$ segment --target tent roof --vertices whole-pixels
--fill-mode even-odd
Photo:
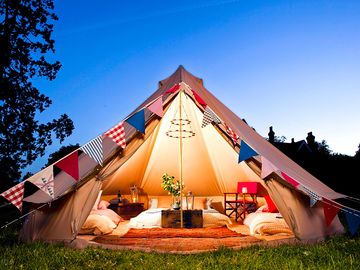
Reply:
[[[324,184],[305,170],[300,166],[285,155],[279,150],[267,141],[249,126],[211,93],[206,89],[201,78],[199,78],[193,75],[180,65],[176,71],[172,75],[165,79],[160,81],[158,90],[156,91],[135,110],[135,112],[151,101],[160,96],[165,94],[165,92],[176,84],[183,82],[190,86],[219,117],[230,126],[235,133],[260,155],[267,159],[282,172],[284,172],[305,187],[317,193],[319,196],[334,199],[344,197],[344,195],[336,192]]]

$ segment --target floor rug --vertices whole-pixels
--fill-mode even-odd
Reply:
[[[97,243],[108,245],[114,245],[125,248],[148,251],[167,252],[176,252],[187,253],[200,252],[219,249],[219,247],[227,247],[232,248],[249,246],[255,243],[261,242],[261,240],[254,237],[245,235],[231,231],[226,227],[222,227],[220,228],[205,228],[183,229],[162,228],[142,229],[130,229],[128,233],[121,237],[114,235],[105,235],[96,237],[93,241]]]

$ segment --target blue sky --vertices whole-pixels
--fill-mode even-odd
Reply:
[[[304,139],[311,130],[318,141],[325,139],[333,152],[354,155],[360,142],[360,75],[360,1],[211,1],[187,1],[136,1],[100,0],[80,1],[55,1],[55,11],[59,18],[55,25],[54,37],[57,52],[49,58],[59,60],[63,66],[55,81],[35,81],[39,89],[53,100],[53,105],[38,118],[43,121],[57,117],[62,113],[68,113],[76,125],[73,135],[65,140],[64,145],[78,143],[83,144],[105,131],[125,117],[157,88],[157,82],[173,73],[180,64],[193,74],[204,79],[205,86],[227,106],[257,130],[262,136],[267,137],[269,126],[273,126],[277,136],[287,136],[287,141]],[[36,171],[46,162],[46,155],[30,166],[29,170]],[[47,155],[60,148],[57,143],[47,149]]]

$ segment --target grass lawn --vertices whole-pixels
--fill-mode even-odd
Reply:
[[[40,243],[36,243],[29,245],[16,243],[10,235],[0,236],[0,269],[360,269],[360,237],[352,238],[346,236],[336,237],[315,245],[301,245],[291,246],[285,245],[277,247],[255,247],[246,248],[236,251],[223,248],[215,252],[210,252],[193,255],[183,255],[148,253],[135,251],[124,251],[89,248],[82,250],[66,248],[60,245],[51,245]]]

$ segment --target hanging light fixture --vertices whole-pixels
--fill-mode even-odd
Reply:
[[[182,162],[183,156],[183,145],[182,140],[185,139],[190,138],[195,136],[195,132],[192,130],[191,123],[189,119],[185,109],[182,103],[182,96],[184,92],[184,89],[180,89],[179,94],[179,108],[175,111],[173,119],[171,120],[171,124],[169,129],[166,133],[167,136],[172,138],[179,139],[179,162],[180,184],[181,187],[180,192],[180,202],[182,202],[182,198],[183,176]],[[183,218],[182,207],[180,207],[180,219],[181,229],[183,226]]]

